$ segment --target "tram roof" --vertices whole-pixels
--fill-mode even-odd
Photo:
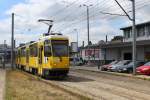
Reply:
[[[69,38],[67,36],[54,34],[55,35],[51,35],[45,36],[40,38],[39,41],[43,41],[49,39],[65,39],[65,40]]]
[[[31,42],[27,43],[22,46],[17,47],[17,48],[21,48],[34,44],[39,42],[42,41],[50,39],[61,39],[68,40],[68,37],[63,35],[53,34],[51,35],[41,37],[38,41],[32,41],[32,44]]]

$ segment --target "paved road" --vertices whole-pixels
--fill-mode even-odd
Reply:
[[[84,93],[88,96],[90,95],[93,99],[98,100],[150,100],[150,81],[147,81],[139,79],[135,79],[127,77],[118,76],[102,73],[98,73],[86,71],[80,70],[71,70],[69,74],[69,78],[63,81],[57,81],[57,83],[66,86],[70,87],[74,90],[73,91],[77,90]]]
[[[4,95],[5,91],[4,92],[5,88],[5,76],[6,78],[5,74],[6,76],[6,71],[0,68],[0,100],[3,100],[4,99]]]

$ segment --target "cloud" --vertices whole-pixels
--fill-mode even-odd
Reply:
[[[47,32],[47,28],[48,28],[45,24],[37,22],[38,19],[43,18],[53,19],[54,20],[54,24],[53,31],[60,32],[70,37],[70,41],[76,41],[76,33],[73,29],[77,29],[79,34],[79,40],[81,45],[84,40],[86,43],[87,37],[86,7],[82,6],[81,8],[80,5],[87,4],[87,5],[92,4],[94,5],[90,7],[89,6],[90,16],[90,39],[91,39],[93,43],[97,43],[100,40],[105,40],[105,37],[107,34],[110,40],[114,35],[119,35],[123,33],[120,31],[120,27],[129,25],[130,24],[128,19],[124,17],[119,17],[102,14],[99,12],[101,11],[113,13],[124,14],[122,10],[119,7],[114,0],[90,0],[92,1],[84,0],[26,0],[25,2],[19,3],[12,6],[9,10],[5,11],[5,14],[11,16],[12,11],[13,12],[15,13],[15,37],[18,44],[22,42],[27,42],[32,40],[36,40],[41,33]],[[3,38],[0,39],[1,44],[5,38],[7,40],[10,41],[7,43],[10,43],[11,29],[11,17],[1,20],[0,21],[0,35],[3,35]],[[148,6],[137,10],[136,16],[137,18],[137,22],[141,22],[150,20],[149,15],[150,17],[150,15],[149,11],[150,7]],[[118,0],[121,4],[127,11],[131,11],[131,2],[122,0]],[[137,6],[135,7],[138,7],[142,1],[143,0],[137,0],[136,2]],[[149,0],[144,1],[148,3]],[[112,18],[114,17],[115,19]]]

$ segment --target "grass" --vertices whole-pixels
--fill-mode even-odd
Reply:
[[[75,95],[71,92],[70,93],[61,89],[60,88],[53,85],[47,84],[39,80],[39,78],[35,77],[30,77],[33,75],[28,75],[20,71],[19,71],[13,70],[15,71],[7,71],[6,76],[6,94],[5,99],[8,100],[89,100],[89,99],[85,97],[85,98],[81,96]]]

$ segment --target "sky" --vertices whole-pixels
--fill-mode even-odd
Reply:
[[[131,25],[131,21],[126,17],[119,16],[115,16],[104,14],[105,13],[121,14],[124,15],[124,13],[119,7],[114,0],[59,0],[0,0],[0,36],[1,36],[0,40],[0,44],[2,44],[4,40],[7,40],[7,43],[10,44],[11,34],[11,14],[15,12],[15,34],[16,44],[18,45],[21,43],[26,43],[30,41],[37,41],[41,34],[48,32],[47,31],[48,27],[46,24],[38,22],[38,19],[49,19],[54,20],[53,26],[52,29],[53,32],[59,32],[63,34],[68,36],[70,38],[70,42],[73,42],[77,40],[77,32],[79,37],[79,45],[82,45],[82,41],[85,41],[85,44],[87,44],[87,32],[86,7],[82,4],[91,5],[93,5],[89,7],[90,25],[90,39],[92,43],[96,43],[101,40],[105,40],[105,36],[108,35],[109,40],[113,38],[114,36],[119,35],[123,35],[121,30],[120,32],[120,28]],[[150,21],[150,10],[149,12],[150,6],[150,0],[136,0],[136,23],[147,22],[145,21]],[[131,1],[127,0],[118,0],[118,1],[128,13],[132,18],[132,16]]]

